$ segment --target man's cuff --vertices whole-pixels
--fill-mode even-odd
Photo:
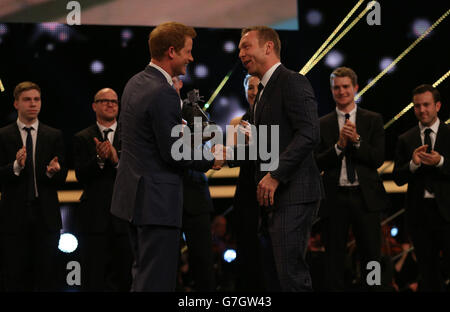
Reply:
[[[340,156],[343,152],[344,151],[339,148],[337,142],[334,147],[336,152],[337,156]]]
[[[413,160],[411,160],[409,164],[409,167],[410,171],[414,173],[421,165],[420,164],[418,165],[415,164]]]
[[[54,176],[55,173],[52,173],[46,172],[47,177],[50,179]]]
[[[24,167],[22,167],[19,165],[17,160],[15,160],[13,164],[13,171],[16,176],[19,176]]]
[[[441,155],[441,158],[439,162],[439,163],[435,166],[439,168],[443,166],[444,162],[444,156]]]

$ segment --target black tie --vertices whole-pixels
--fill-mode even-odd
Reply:
[[[103,131],[103,135],[104,133],[103,140],[104,141],[109,141],[108,136],[109,133],[113,131],[112,129],[108,128],[104,130]]]
[[[426,128],[425,130],[424,143],[426,145],[428,145],[426,153],[431,153],[432,147],[431,139],[430,135],[432,131],[430,128]]]
[[[260,95],[264,87],[264,85],[260,82],[258,85],[258,91],[256,95],[253,107],[253,123],[255,123],[256,119],[256,108],[257,104],[259,101]]]
[[[429,193],[433,193],[432,178],[432,167],[430,166],[425,165],[424,168],[425,173],[425,177],[424,181],[425,185],[424,187]],[[425,132],[424,140],[424,144],[428,145],[426,153],[431,153],[432,149],[432,146],[430,134],[433,131],[429,128],[426,128],[424,134]]]
[[[31,127],[27,128],[27,127],[22,128],[27,132],[26,145],[26,151],[27,155],[26,159],[25,168],[27,168],[27,200],[32,202],[35,198],[35,188],[34,175],[33,152],[33,142],[31,132],[35,128]]]
[[[352,146],[348,145],[347,144],[345,151],[346,165],[348,182],[349,181],[350,183],[354,183],[356,178],[355,175],[355,170],[352,161],[351,156],[351,152]],[[345,120],[344,124],[345,126],[346,121],[350,119],[350,114],[346,113],[348,114],[345,114]]]

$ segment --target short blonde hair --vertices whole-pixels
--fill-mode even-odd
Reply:
[[[356,74],[351,68],[347,67],[338,67],[331,73],[330,78],[330,85],[335,77],[349,77],[351,81],[353,86],[355,86],[358,84],[357,81],[357,76]]]
[[[28,81],[27,81],[19,83],[19,84],[15,87],[13,95],[15,100],[18,100],[21,94],[26,91],[35,89],[36,90],[41,94],[41,90],[39,86],[36,83]]]

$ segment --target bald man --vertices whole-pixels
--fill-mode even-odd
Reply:
[[[117,122],[117,118],[119,109],[117,93],[108,87],[97,91],[92,104],[92,108],[96,115],[96,123],[76,134],[73,141],[75,170],[77,179],[83,186],[83,192],[78,212],[78,226],[80,234],[81,268],[82,275],[81,288],[85,291],[129,291],[131,283],[131,274],[132,254],[127,232],[128,228],[127,222],[114,216],[110,212],[111,201],[120,151],[119,131]]]

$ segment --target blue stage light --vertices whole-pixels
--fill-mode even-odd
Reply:
[[[78,245],[78,241],[76,237],[73,234],[69,233],[64,233],[60,235],[60,237],[58,247],[59,250],[65,253],[71,253],[75,251],[77,249]]]
[[[224,252],[223,256],[223,258],[226,262],[230,263],[233,262],[236,258],[237,255],[235,250],[233,249],[228,249]]]

